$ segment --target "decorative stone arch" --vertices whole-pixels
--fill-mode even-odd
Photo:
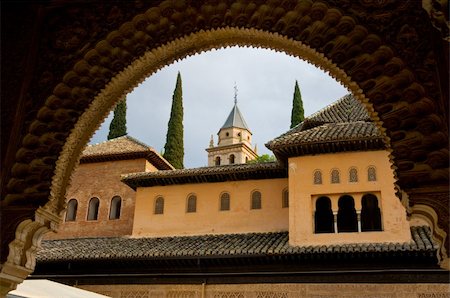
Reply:
[[[148,76],[176,60],[211,49],[235,45],[262,47],[284,52],[304,59],[324,70],[348,88],[368,109],[371,116],[382,132],[388,131],[387,143],[392,145],[396,173],[400,175],[399,185],[404,188],[420,183],[448,181],[448,131],[441,130],[447,122],[435,112],[438,108],[436,102],[439,95],[429,90],[438,90],[433,78],[422,76],[423,68],[404,61],[401,57],[410,57],[408,50],[415,48],[414,40],[428,33],[418,32],[408,24],[399,25],[396,39],[386,42],[385,36],[366,18],[356,15],[351,11],[384,9],[386,2],[357,4],[356,9],[319,2],[300,1],[296,4],[287,0],[285,4],[219,0],[213,3],[196,1],[190,7],[188,2],[164,1],[154,7],[142,10],[115,30],[110,31],[103,40],[97,39],[81,51],[81,57],[69,52],[76,57],[73,68],[67,71],[59,83],[43,80],[41,84],[53,84],[53,92],[27,127],[28,134],[23,137],[12,168],[3,206],[8,206],[18,202],[33,201],[37,211],[18,218],[11,226],[16,231],[15,240],[11,240],[8,258],[2,269],[2,277],[13,285],[25,277],[18,268],[34,269],[35,246],[40,240],[30,241],[47,230],[56,230],[65,208],[64,196],[72,171],[76,167],[82,148],[115,104]],[[444,227],[448,232],[448,209],[435,209],[440,218],[447,218]],[[411,11],[408,3],[394,8],[400,11]],[[415,126],[411,126],[410,119],[418,114],[422,115]],[[427,56],[427,63],[433,62],[433,56]],[[32,225],[29,218],[35,218]]]

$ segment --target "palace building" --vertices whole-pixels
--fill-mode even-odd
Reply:
[[[438,250],[424,221],[409,221],[406,209],[398,197],[388,147],[379,129],[371,120],[364,106],[351,95],[347,95],[307,118],[297,126],[265,144],[276,156],[277,162],[245,163],[258,156],[251,146],[251,132],[236,104],[220,130],[218,145],[208,148],[208,166],[194,169],[174,169],[155,151],[130,137],[124,137],[87,147],[84,152],[67,197],[69,204],[63,233],[43,242],[33,278],[48,278],[114,297],[227,297],[327,297],[335,290],[326,286],[313,288],[317,283],[384,283],[390,285],[373,288],[374,292],[389,295],[400,289],[405,296],[418,290],[408,283],[444,282],[448,275],[439,268],[437,256]]]

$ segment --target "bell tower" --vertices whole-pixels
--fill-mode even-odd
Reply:
[[[235,85],[234,105],[230,113],[225,122],[218,132],[218,141],[217,146],[214,146],[214,142],[211,135],[210,147],[205,150],[208,152],[208,166],[238,164],[242,164],[254,159],[258,156],[257,155],[251,144],[252,138],[252,134],[245,121],[237,105],[237,88]]]

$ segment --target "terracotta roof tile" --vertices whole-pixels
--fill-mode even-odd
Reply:
[[[155,149],[132,137],[127,135],[109,140],[104,142],[87,146],[82,153],[80,162],[82,163],[115,160],[120,160],[136,158],[145,158],[154,164],[159,169],[173,169],[173,166],[158,153]]]
[[[297,126],[266,144],[277,156],[286,157],[317,153],[325,153],[345,151],[370,150],[382,149],[386,148],[382,134],[376,126],[371,120],[365,106],[349,94],[307,118]]]
[[[188,184],[194,183],[231,181],[255,179],[287,178],[287,169],[276,162],[267,162],[265,163],[260,163],[242,164],[206,167],[187,169],[180,169],[165,171],[149,172],[133,173],[122,175],[122,181],[134,189],[138,187],[161,185]]]
[[[288,232],[236,234],[172,237],[152,238],[91,238],[60,240],[47,240],[42,242],[42,248],[39,252],[37,258],[38,262],[73,260],[129,259],[135,258],[144,259],[152,259],[202,257],[208,257],[212,258],[222,256],[280,255],[319,254],[335,254],[339,253],[354,254],[371,252],[375,253],[396,252],[419,252],[427,253],[437,251],[437,246],[432,242],[429,227],[411,227],[411,231],[414,241],[409,243],[384,243],[307,246],[291,247],[288,242]]]

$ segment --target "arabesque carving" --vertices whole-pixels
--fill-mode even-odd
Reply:
[[[368,107],[372,117],[384,132],[391,145],[393,161],[400,187],[407,192],[412,187],[435,184],[448,185],[449,175],[448,166],[449,154],[446,103],[438,77],[438,63],[432,40],[434,30],[425,11],[420,4],[413,1],[361,1],[357,2],[342,0],[318,1],[250,1],[244,0],[218,1],[171,1],[101,2],[95,3],[95,8],[78,3],[56,6],[46,12],[49,22],[43,27],[46,32],[39,44],[40,57],[29,92],[33,97],[30,101],[20,145],[17,150],[7,185],[7,195],[1,203],[5,213],[19,205],[44,206],[39,210],[48,215],[42,222],[37,212],[34,219],[38,224],[23,231],[26,237],[6,233],[1,243],[14,243],[2,271],[11,263],[26,268],[33,265],[32,256],[34,247],[39,245],[39,235],[34,246],[28,245],[40,228],[55,229],[65,207],[64,195],[72,170],[76,166],[80,152],[102,120],[117,101],[149,75],[178,59],[210,49],[233,45],[265,47],[303,58],[325,70],[348,88]],[[448,218],[439,217],[438,225],[448,233]],[[20,218],[10,225],[14,228],[28,219]],[[426,203],[435,210],[440,207],[432,199]],[[410,201],[413,205],[417,197],[410,197]],[[26,251],[30,252],[29,258],[23,255]]]

